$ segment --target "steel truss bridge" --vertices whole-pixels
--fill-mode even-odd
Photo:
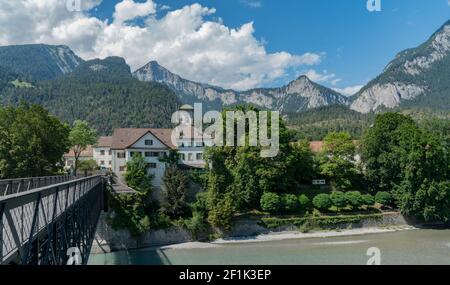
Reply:
[[[59,177],[33,178],[11,180],[0,180],[0,191],[7,189],[7,191],[0,192],[0,264],[39,265],[65,265],[70,260],[78,261],[82,264],[87,264],[99,217],[105,205],[105,178],[101,176],[95,176],[77,179],[64,176]]]

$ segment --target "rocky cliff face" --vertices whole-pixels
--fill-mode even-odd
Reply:
[[[5,46],[0,48],[0,65],[5,68],[7,68],[16,73],[26,76],[32,80],[48,80],[71,72],[79,65],[83,62],[68,46],[56,46],[36,44],[36,45]]]
[[[263,88],[240,92],[232,90],[226,90],[221,88],[186,80],[164,68],[156,62],[153,61],[135,72],[133,76],[142,81],[153,81],[166,84],[177,93],[183,102],[191,104],[201,102],[205,104],[210,108],[219,108],[236,104],[243,103],[251,104],[265,108],[289,112],[297,112],[318,107],[339,104],[347,104],[348,101],[346,97],[332,90],[319,85],[311,81],[305,76],[300,77],[286,86],[278,88]]]
[[[438,102],[443,100],[444,96],[448,96],[448,88],[450,84],[450,21],[445,24],[426,42],[417,48],[406,50],[398,54],[394,60],[386,67],[382,74],[372,81],[357,94],[355,96],[350,108],[359,112],[366,113],[384,108],[394,108],[406,103],[415,102],[421,100],[420,104],[432,106]],[[419,97],[427,97],[426,100]]]

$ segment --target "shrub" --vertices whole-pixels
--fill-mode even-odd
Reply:
[[[391,205],[393,201],[392,196],[390,193],[386,192],[378,192],[375,196],[375,201],[380,204],[386,206]]]
[[[364,195],[362,197],[364,205],[370,206],[374,205],[375,201],[374,197],[372,195],[368,194]]]
[[[332,199],[333,206],[337,207],[338,209],[343,208],[344,208],[347,206],[347,202],[346,195],[342,192],[338,191],[334,191],[330,196],[331,201]]]
[[[333,216],[328,216],[296,218],[281,218],[277,217],[263,218],[261,220],[264,226],[270,229],[293,225],[299,227],[301,231],[306,231],[309,229],[317,228],[324,229],[332,229],[344,224],[360,223],[361,221],[366,219],[375,220],[379,221],[383,219],[383,214],[368,214],[366,215],[355,215]]]
[[[313,203],[314,207],[320,210],[327,210],[332,206],[332,202],[330,196],[327,194],[320,194],[316,196],[315,196],[313,200]]]
[[[234,206],[234,201],[231,195],[225,195],[224,199],[219,200],[216,206],[209,211],[208,220],[214,227],[218,227],[227,230],[231,230],[233,224],[233,220],[236,210]]]
[[[260,202],[261,209],[270,213],[277,213],[280,209],[281,204],[281,200],[279,194],[267,192],[262,195]]]
[[[304,194],[303,194],[299,196],[299,202],[302,209],[309,209],[311,206],[311,200]]]
[[[348,204],[352,206],[354,208],[358,208],[362,206],[363,204],[363,199],[361,193],[358,191],[352,191],[345,193],[345,196]]]
[[[292,194],[285,194],[281,196],[282,206],[283,211],[287,212],[291,212],[294,211],[298,209],[298,201],[296,196]]]

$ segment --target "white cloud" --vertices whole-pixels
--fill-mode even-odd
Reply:
[[[311,69],[304,73],[308,78],[315,82],[320,83],[329,83],[333,85],[335,85],[342,80],[335,75],[337,74],[332,73],[328,73],[328,71],[324,69],[322,73],[318,72],[315,70]]]
[[[102,21],[83,12],[70,12],[66,7],[65,0],[0,0],[0,45],[33,43],[66,44],[82,57],[88,59],[111,56],[123,56],[134,70],[142,66],[151,60],[156,60],[174,72],[188,79],[230,88],[242,90],[269,84],[285,76],[293,68],[298,68],[319,63],[324,54],[308,53],[297,55],[284,52],[267,53],[263,42],[254,37],[254,23],[246,23],[237,28],[229,28],[220,20],[208,20],[217,10],[196,4],[189,5],[177,10],[167,11],[151,0],[141,3],[130,0],[124,0],[116,5],[112,21]],[[96,7],[102,0],[83,0],[83,11]],[[140,25],[132,23],[135,18],[143,18],[145,23]],[[159,10],[168,12],[157,19],[154,14]],[[328,80],[338,80],[334,75]]]
[[[148,16],[152,14],[156,13],[156,5],[153,1],[149,0],[143,3],[137,3],[132,0],[124,0],[118,3],[115,7],[115,12],[113,16],[115,23],[122,23],[126,21],[135,19],[135,18]]]
[[[363,85],[358,85],[354,86],[351,86],[343,88],[334,88],[332,89],[346,96],[350,96],[355,94],[359,91],[365,86]]]

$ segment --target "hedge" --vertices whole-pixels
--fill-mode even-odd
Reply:
[[[322,228],[337,226],[343,224],[358,223],[365,219],[381,220],[383,218],[383,214],[369,214],[367,215],[350,215],[332,216],[314,217],[292,218],[279,218],[275,217],[263,218],[261,220],[262,224],[267,228],[271,229],[276,228],[283,226],[287,226],[292,225],[300,227],[306,224],[304,223],[309,223],[317,227]]]

